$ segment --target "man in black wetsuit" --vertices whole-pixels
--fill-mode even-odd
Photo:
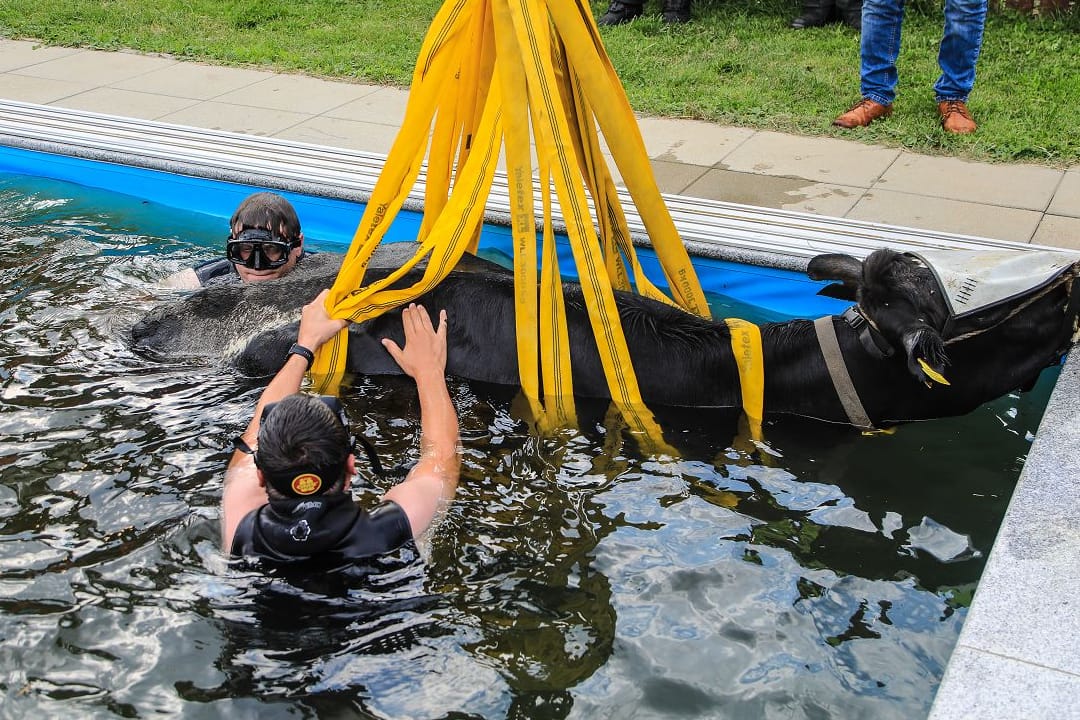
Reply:
[[[282,277],[291,271],[304,256],[304,237],[296,211],[289,201],[277,193],[259,192],[246,198],[237,208],[230,221],[230,234],[226,243],[226,257],[204,262],[194,267],[179,272],[165,279],[164,285],[185,289],[196,289],[212,282],[231,281],[254,282]]]
[[[437,331],[424,307],[411,305],[401,313],[406,342],[403,348],[387,338],[381,342],[403,371],[415,380],[421,407],[421,458],[402,482],[389,489],[373,511],[361,510],[347,491],[356,466],[343,420],[324,398],[298,393],[315,350],[345,326],[347,321],[330,319],[324,307],[325,291],[303,309],[298,338],[283,367],[263,391],[250,424],[236,442],[237,447],[226,472],[222,504],[222,547],[232,556],[284,564],[315,561],[320,566],[339,566],[390,552],[421,535],[453,497],[459,478],[458,420],[445,383],[446,343],[446,312],[442,310]]]

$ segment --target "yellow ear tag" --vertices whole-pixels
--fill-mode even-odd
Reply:
[[[920,367],[929,378],[938,383],[944,385],[950,385],[949,381],[943,376],[931,368],[924,359],[918,357],[917,361]]]
[[[861,436],[870,437],[882,435],[892,435],[896,433],[897,429],[896,427],[889,427],[885,428],[875,428],[861,431]]]

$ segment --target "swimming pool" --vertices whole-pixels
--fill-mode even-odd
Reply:
[[[1036,393],[1007,397],[962,418],[906,425],[890,435],[869,436],[795,419],[766,427],[771,451],[765,461],[730,446],[736,419],[724,413],[665,414],[660,419],[681,456],[669,462],[643,456],[603,407],[584,412],[582,428],[544,441],[531,435],[506,392],[454,382],[466,451],[462,488],[448,523],[433,541],[427,571],[393,579],[387,593],[338,597],[302,593],[226,572],[216,546],[217,501],[230,440],[245,424],[260,388],[220,368],[156,365],[133,356],[122,343],[122,328],[154,302],[154,279],[215,251],[231,201],[213,215],[51,180],[7,174],[0,181],[3,438],[0,443],[0,549],[6,702],[15,714],[271,713],[362,714],[384,717],[441,717],[453,712],[479,717],[660,717],[764,715],[910,717],[926,713],[1042,412],[1053,373],[1044,373]],[[345,399],[354,427],[371,437],[390,464],[407,461],[413,451],[416,410],[407,386],[363,381]]]

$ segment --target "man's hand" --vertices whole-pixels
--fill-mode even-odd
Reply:
[[[422,306],[411,304],[401,313],[406,345],[403,350],[391,339],[383,339],[382,343],[404,372],[415,380],[421,407],[421,456],[404,481],[388,490],[383,498],[396,502],[407,515],[414,538],[424,533],[440,511],[451,501],[457,488],[460,470],[458,420],[448,392],[444,375],[447,357],[447,318],[445,310],[441,311],[438,330],[434,329],[429,314]]]
[[[305,348],[314,351],[333,337],[348,324],[347,320],[331,318],[326,310],[325,301],[330,289],[325,289],[315,299],[303,307],[297,342]]]
[[[402,320],[405,337],[405,348],[400,348],[392,339],[384,338],[381,342],[404,372],[417,381],[435,376],[443,378],[445,371],[447,348],[446,310],[440,311],[439,326],[437,332],[433,327],[430,316],[423,306],[413,303],[402,311]]]

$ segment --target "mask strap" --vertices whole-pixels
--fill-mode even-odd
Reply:
[[[386,478],[385,473],[374,447],[367,439],[362,436],[356,436],[354,439],[358,442],[364,450],[366,455],[375,473],[381,478]]]

